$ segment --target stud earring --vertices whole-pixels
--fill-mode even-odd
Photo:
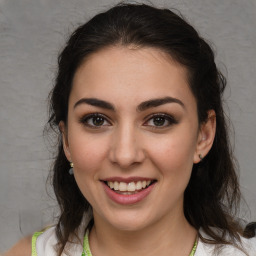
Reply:
[[[201,161],[203,160],[203,156],[200,154],[199,153],[199,157]]]
[[[74,166],[72,162],[70,162],[70,166],[71,168],[69,170],[69,174],[72,175],[73,175],[74,171],[73,173],[73,166]]]

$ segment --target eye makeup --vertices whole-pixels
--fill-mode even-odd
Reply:
[[[175,118],[171,115],[164,113],[156,113],[152,115],[148,117],[147,116],[147,120],[144,124],[145,126],[149,126],[155,129],[159,129],[166,128],[173,125],[178,124],[178,122],[176,118]]]
[[[111,126],[111,124],[107,117],[104,115],[100,113],[93,113],[86,115],[79,119],[79,123],[80,123],[90,128],[95,129],[99,129],[103,126]]]
[[[143,126],[149,127],[153,129],[162,129],[167,128],[176,124],[178,124],[178,120],[172,115],[164,113],[155,113],[153,114],[148,116],[143,120],[145,120],[142,125]],[[108,116],[107,118],[104,114],[98,113],[91,113],[86,115],[79,119],[79,122],[89,128],[96,129],[100,129],[107,126],[112,126],[111,122],[110,122]]]

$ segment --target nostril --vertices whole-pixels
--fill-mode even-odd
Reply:
[[[137,165],[142,163],[144,159],[144,157],[141,157],[136,154],[133,155],[129,154],[124,155],[126,154],[121,155],[120,151],[117,156],[113,157],[111,160],[112,163],[115,164],[119,165],[122,169],[126,169],[132,166]]]
[[[138,144],[133,141],[134,137],[130,139],[127,137],[131,137],[131,135],[128,135],[129,132],[123,136],[126,136],[126,138],[120,138],[122,139],[118,141],[117,142],[118,138],[113,139],[112,146],[109,153],[109,158],[112,163],[117,164],[121,167],[123,168],[127,168],[136,164],[143,162],[145,158],[144,150]]]

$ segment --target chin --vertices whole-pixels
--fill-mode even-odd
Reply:
[[[113,223],[114,228],[121,231],[134,232],[139,231],[145,228],[147,225],[135,224],[134,222],[132,223]]]
[[[114,216],[110,219],[108,220],[109,224],[115,228],[116,229],[122,231],[126,231],[133,232],[142,230],[148,226],[152,225],[152,224],[148,216],[146,217],[142,215],[144,214],[139,214],[139,216],[135,214],[133,215],[128,213],[124,214],[118,214],[118,216]]]

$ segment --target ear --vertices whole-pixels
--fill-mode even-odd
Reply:
[[[205,122],[201,124],[200,129],[198,136],[198,138],[196,150],[194,156],[194,163],[198,163],[207,155],[211,148],[215,137],[216,127],[216,115],[214,110],[209,110],[208,113],[208,118]]]
[[[69,148],[68,137],[67,128],[64,122],[62,121],[60,121],[59,126],[59,128],[62,134],[63,148],[65,154],[68,161],[72,163],[71,156]]]

